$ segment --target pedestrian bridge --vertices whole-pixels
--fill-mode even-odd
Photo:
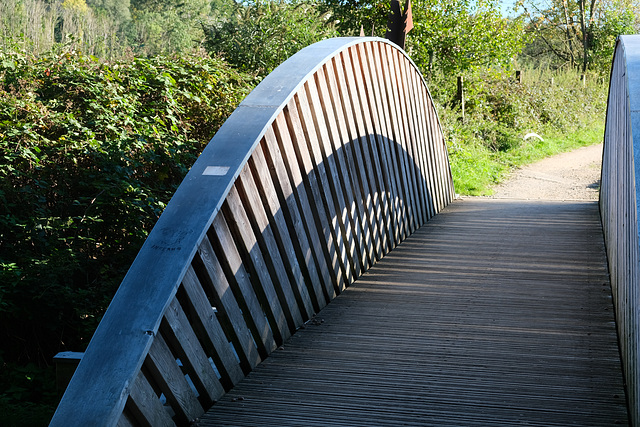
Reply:
[[[267,77],[228,119],[193,166],[146,241],[99,326],[53,418],[51,426],[108,426],[236,425],[240,426],[505,425],[638,425],[638,219],[633,134],[638,125],[640,39],[624,36],[618,43],[613,65],[604,150],[600,203],[473,199],[455,199],[444,138],[426,85],[411,60],[393,44],[377,38],[341,38],[324,41],[300,51]]]

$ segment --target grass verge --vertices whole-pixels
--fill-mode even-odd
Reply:
[[[535,162],[547,157],[581,147],[601,143],[604,135],[604,125],[597,125],[590,128],[584,128],[565,134],[558,133],[544,136],[544,141],[533,138],[521,142],[516,146],[507,151],[493,151],[479,141],[468,141],[463,145],[450,144],[449,153],[455,189],[458,194],[465,195],[491,195],[495,185],[503,181],[513,169]]]

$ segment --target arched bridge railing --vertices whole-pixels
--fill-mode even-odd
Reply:
[[[607,250],[620,347],[628,400],[630,417],[634,426],[640,425],[640,370],[638,358],[640,354],[640,305],[639,276],[640,272],[638,210],[640,199],[640,36],[622,36],[617,41],[611,74],[605,133],[600,198],[600,207]]]
[[[382,39],[364,38],[323,40],[297,53],[266,78],[244,101],[213,138],[186,177],[155,226],[125,278],[97,330],[52,420],[52,426],[85,425],[186,425],[201,414],[333,298],[417,228],[451,201],[454,193],[444,140],[429,93],[416,67],[400,49]]]

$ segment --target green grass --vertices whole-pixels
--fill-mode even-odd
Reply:
[[[525,70],[523,70],[523,83],[516,82],[507,71],[478,70],[465,77],[465,116],[463,120],[458,104],[452,96],[451,90],[438,92],[434,100],[447,142],[456,193],[463,195],[490,195],[494,186],[504,180],[508,173],[515,168],[532,163],[552,155],[601,142],[603,138],[608,87],[596,76],[587,76],[586,85],[574,71]],[[545,139],[530,138],[525,142],[522,136],[533,131]]]
[[[449,153],[455,189],[458,194],[465,195],[491,195],[495,185],[503,181],[509,172],[518,167],[535,162],[547,157],[581,147],[599,143],[603,141],[604,125],[598,125],[591,128],[586,128],[565,134],[558,133],[547,136],[543,135],[544,142],[532,138],[507,151],[493,151],[477,140],[469,140],[463,145],[450,144]]]

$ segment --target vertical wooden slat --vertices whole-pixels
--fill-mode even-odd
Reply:
[[[346,151],[351,149],[343,145],[343,141],[349,145],[350,137],[345,126],[344,117],[341,113],[341,108],[332,97],[330,86],[331,76],[324,71],[328,68],[324,66],[317,71],[315,81],[317,97],[314,107],[315,114],[322,114],[329,144],[325,146],[325,156],[333,156],[338,175],[337,180],[344,195],[344,202],[354,235],[353,237],[358,258],[358,265],[364,270],[368,269],[372,263],[366,238],[367,232],[362,222],[363,215],[360,207],[362,202],[359,185],[357,185],[357,179],[353,175],[346,158]],[[359,270],[358,275],[363,272]]]
[[[420,174],[422,181],[422,187],[423,195],[426,199],[426,210],[427,218],[433,217],[436,213],[435,200],[438,196],[439,188],[437,189],[434,184],[435,180],[434,177],[431,156],[432,158],[431,148],[433,137],[431,133],[430,128],[438,124],[431,121],[427,111],[429,98],[424,97],[422,91],[424,84],[420,75],[414,69],[411,73],[412,87],[412,95],[416,101],[416,117],[418,121],[421,135],[421,139],[417,145],[420,153],[421,162],[420,166]]]
[[[335,189],[336,204],[342,211],[342,221],[345,227],[346,235],[343,237],[347,240],[350,250],[355,277],[359,277],[368,267],[369,263],[362,245],[360,218],[355,207],[348,171],[343,163],[343,153],[339,153],[334,147],[342,145],[334,141],[340,139],[339,129],[335,125],[332,105],[330,99],[326,100],[323,96],[329,95],[323,91],[327,84],[323,68],[321,68],[316,72],[315,79],[310,79],[307,85],[307,95],[311,105],[311,112],[316,118],[317,131],[319,138],[319,143],[324,161],[330,170],[329,176]]]
[[[136,427],[136,425],[130,418],[130,414],[126,411],[121,414],[121,415],[117,423],[117,427]]]
[[[165,313],[166,324],[168,327],[162,329],[163,336],[171,344],[196,387],[200,395],[203,405],[209,406],[225,393],[225,391],[220,383],[216,374],[204,350],[200,344],[178,300],[175,297]]]
[[[420,117],[424,120],[425,135],[428,142],[422,146],[425,152],[426,160],[425,169],[421,172],[428,176],[428,192],[431,197],[431,202],[430,215],[433,216],[445,206],[444,200],[447,189],[451,184],[443,185],[438,181],[444,177],[440,172],[442,160],[447,161],[446,167],[448,170],[448,162],[446,158],[441,157],[442,151],[440,146],[443,141],[433,103],[426,87],[424,84],[418,84],[416,90],[420,105]]]
[[[141,371],[134,382],[130,393],[130,397],[126,408],[130,410],[137,419],[140,425],[152,427],[174,427],[175,423],[169,415],[167,410],[163,406],[158,397]]]
[[[427,142],[423,140],[424,136],[424,129],[422,126],[422,115],[420,109],[420,98],[415,91],[415,87],[417,83],[414,79],[414,70],[404,61],[400,61],[400,64],[404,78],[405,98],[408,105],[407,110],[411,124],[409,146],[411,153],[413,169],[413,176],[416,194],[416,204],[418,208],[419,224],[422,225],[431,216],[428,211],[430,203],[425,177],[422,172],[426,170],[422,148]]]
[[[401,75],[402,71],[398,61],[398,51],[394,49],[388,49],[391,71],[390,76],[393,90],[392,95],[394,96],[399,130],[398,158],[401,163],[402,178],[404,190],[404,199],[408,210],[409,230],[409,234],[413,232],[418,226],[416,219],[417,210],[415,204],[415,191],[412,178],[411,168],[412,166],[408,154],[408,141],[410,137],[408,133],[408,121],[406,107],[404,100],[404,90]]]
[[[296,298],[296,293],[289,280],[280,251],[257,188],[249,167],[245,167],[236,181],[237,188],[253,230],[256,239],[261,251],[256,251],[257,255],[262,255],[263,259],[258,258],[262,265],[256,264],[257,275],[259,280],[259,286],[264,286],[264,280],[271,280],[288,321],[291,334],[303,322],[300,308],[297,304],[301,297]],[[263,277],[267,272],[263,270],[266,264],[269,278]]]
[[[199,282],[196,274],[191,266],[185,275],[182,284],[188,299],[196,314],[198,320],[193,323],[200,322],[203,333],[211,341],[212,350],[210,354],[221,376],[221,381],[225,388],[229,389],[243,378],[244,374],[241,369],[239,363],[231,349],[229,340],[219,322],[215,313],[219,310],[225,311],[222,307],[218,308],[212,307],[203,288]],[[250,332],[244,328],[246,337],[253,343]],[[234,304],[237,315],[241,316],[236,304]]]
[[[367,133],[370,147],[369,154],[372,160],[372,168],[373,178],[378,191],[377,221],[380,228],[381,249],[382,253],[378,256],[382,256],[390,251],[392,247],[388,237],[392,235],[393,221],[390,215],[390,197],[391,190],[389,186],[387,166],[381,127],[378,118],[381,108],[374,102],[375,91],[370,81],[371,74],[368,69],[368,63],[363,45],[358,45],[349,50],[350,55],[349,59],[355,82],[355,87],[360,103],[365,129]]]
[[[398,98],[402,112],[402,116],[404,121],[404,131],[405,135],[404,144],[404,149],[407,172],[408,186],[411,192],[411,203],[415,228],[419,227],[423,222],[422,218],[424,217],[422,205],[420,201],[420,194],[417,178],[418,158],[414,150],[414,145],[417,138],[415,111],[413,111],[413,98],[411,95],[410,83],[406,71],[406,63],[400,52],[394,51],[395,68],[397,69],[397,78]]]
[[[312,116],[306,90],[308,83],[294,97],[297,114],[291,116],[292,122],[302,133],[298,132],[296,150],[299,159],[307,174],[312,173],[315,179],[310,180],[310,187],[313,193],[315,202],[324,206],[320,213],[325,213],[329,231],[338,251],[340,266],[343,273],[344,281],[340,287],[340,291],[344,290],[354,279],[354,269],[349,248],[349,242],[345,240],[345,234],[343,221],[337,210],[332,193],[336,191],[334,186],[330,185],[327,170],[322,160],[322,156],[319,149],[319,137],[316,133],[315,128],[316,118]]]
[[[289,132],[289,126],[287,119],[289,108],[285,108],[284,112],[275,119],[274,128],[277,141],[292,189],[295,193],[299,211],[304,221],[309,238],[318,258],[320,264],[325,267],[323,284],[328,302],[335,297],[342,276],[336,253],[331,240],[323,241],[322,227],[318,227],[310,201],[306,188],[308,184],[303,181],[303,176],[301,172],[293,146],[292,136]],[[328,274],[330,281],[326,280]]]
[[[392,137],[389,142],[389,150],[395,170],[396,188],[400,214],[398,218],[400,221],[400,240],[404,240],[411,232],[411,218],[410,203],[408,197],[406,174],[403,152],[403,142],[404,134],[402,113],[399,108],[399,104],[396,93],[396,82],[394,76],[396,72],[392,56],[392,49],[387,49],[387,46],[381,46],[381,69],[384,81],[387,104],[385,106],[389,116],[390,128]]]
[[[261,225],[266,229],[268,225],[272,231],[277,248],[270,248],[268,252],[281,253],[282,268],[277,271],[283,270],[296,299],[299,310],[304,318],[300,318],[299,322],[308,320],[314,313],[314,304],[315,296],[311,297],[310,292],[314,292],[312,286],[307,287],[307,282],[311,281],[306,262],[301,263],[305,268],[304,274],[298,259],[297,252],[301,253],[300,243],[295,237],[295,232],[292,236],[282,211],[287,205],[280,205],[263,151],[264,141],[253,154],[249,162],[249,168],[244,172],[251,173],[259,194],[259,199],[253,199],[252,204],[264,206],[267,224]],[[315,272],[315,265],[313,265],[314,279],[319,281]],[[286,280],[283,276],[280,281]],[[305,256],[301,257],[304,261]]]
[[[357,150],[356,156],[361,157],[365,168],[364,172],[371,192],[371,200],[374,218],[371,222],[375,224],[374,233],[376,245],[375,251],[377,260],[384,255],[384,231],[387,227],[384,221],[383,200],[385,189],[378,173],[379,163],[377,159],[375,147],[375,131],[367,119],[369,114],[368,107],[365,106],[366,99],[362,92],[362,86],[360,64],[356,64],[350,59],[354,48],[350,48],[338,57],[342,59],[344,69],[346,88],[350,98],[356,127],[360,136],[358,144],[354,146]]]
[[[381,61],[378,46],[368,42],[365,46],[367,53],[368,65],[371,82],[367,92],[373,95],[372,107],[374,112],[374,127],[379,130],[378,147],[386,192],[385,197],[388,211],[387,216],[387,229],[385,234],[389,237],[389,242],[385,247],[385,254],[399,242],[399,221],[398,191],[396,187],[396,172],[393,157],[391,153],[391,136],[393,132],[389,122],[389,112],[380,65]]]
[[[200,404],[194,392],[191,388],[162,336],[158,333],[153,342],[148,357],[149,365],[149,369],[153,374],[155,380],[166,397],[171,403],[173,408],[179,413],[175,414],[185,422],[190,422],[204,413],[204,410]]]
[[[336,165],[336,160],[334,156],[327,125],[324,120],[323,109],[319,104],[319,96],[314,80],[310,79],[299,93],[298,104],[306,133],[309,151],[319,177],[325,202],[328,211],[337,225],[334,229],[337,241],[341,242],[349,268],[348,284],[352,283],[361,273],[362,267],[354,236],[353,222],[346,204]]]
[[[338,92],[342,100],[343,112],[346,118],[347,129],[350,135],[349,154],[353,159],[353,163],[360,182],[362,195],[366,209],[366,221],[370,228],[373,239],[373,250],[376,260],[380,258],[382,251],[379,225],[376,205],[377,193],[370,169],[370,159],[363,155],[362,145],[367,144],[366,132],[362,123],[359,108],[354,99],[355,92],[352,87],[353,82],[349,86],[347,74],[348,69],[344,53],[335,58],[333,62],[336,81],[339,88]]]
[[[240,359],[240,363],[246,374],[261,361],[257,345],[253,337],[253,330],[258,329],[255,325],[247,323],[243,314],[243,310],[239,302],[236,298],[222,267],[208,237],[206,235],[198,248],[198,252],[203,262],[203,266],[207,274],[206,279],[206,284],[211,287],[220,302],[218,310],[222,310],[225,315],[229,320],[230,325],[233,332],[232,340],[236,346],[236,351]],[[249,310],[244,310],[249,320]],[[189,274],[187,274],[184,279],[189,281]]]
[[[428,106],[428,110],[431,124],[430,129],[433,138],[429,147],[433,153],[433,169],[436,176],[435,182],[437,186],[438,211],[442,209],[452,200],[453,192],[452,178],[448,161],[446,145],[444,140],[444,136],[441,130],[434,104],[431,101]],[[426,87],[423,87],[423,97],[430,99]]]
[[[386,231],[394,227],[390,217],[392,211],[390,197],[392,190],[388,177],[389,171],[387,155],[383,140],[388,133],[384,119],[385,111],[381,99],[380,87],[377,74],[373,71],[376,67],[373,63],[374,59],[372,49],[372,43],[365,43],[353,47],[350,51],[351,55],[351,60],[359,94],[363,109],[367,112],[365,116],[365,124],[368,128],[373,130],[372,150],[374,151],[374,158],[378,184],[381,190],[381,201],[383,205],[384,240],[386,241],[388,235],[394,235]],[[388,248],[385,253],[391,248],[391,243],[387,242],[383,245]]]
[[[383,199],[385,191],[384,184],[378,172],[379,164],[377,157],[375,130],[368,119],[370,113],[366,104],[366,99],[362,92],[362,85],[360,64],[354,64],[351,58],[353,47],[339,56],[343,62],[345,82],[353,111],[353,118],[360,137],[354,148],[358,150],[355,155],[361,158],[364,165],[364,174],[368,182],[373,214],[371,221],[374,226],[375,247],[376,259],[380,259],[384,254],[384,231],[387,227],[384,216]]]
[[[214,249],[237,301],[246,319],[254,339],[263,358],[267,357],[277,346],[273,332],[269,325],[268,320],[252,285],[233,236],[228,226],[224,215],[217,215],[213,222],[209,238],[215,237],[215,241],[218,243]],[[274,314],[270,314],[271,322],[275,322]]]
[[[396,191],[394,201],[396,205],[398,230],[398,238],[397,243],[405,238],[409,232],[409,221],[408,217],[409,213],[407,209],[405,187],[403,180],[404,175],[403,171],[402,162],[397,149],[401,137],[398,123],[400,119],[396,107],[393,84],[391,78],[390,49],[385,45],[381,45],[379,53],[381,80],[383,87],[382,91],[385,95],[383,100],[388,119],[389,130],[388,147],[388,153],[390,156],[393,167],[393,177],[395,182],[394,187]]]
[[[285,110],[292,146],[289,150],[295,154],[295,163],[304,177],[303,182],[309,200],[315,204],[311,210],[303,213],[307,215],[313,215],[318,229],[326,244],[337,282],[337,292],[344,290],[349,283],[351,275],[351,269],[346,260],[346,254],[342,242],[336,240],[337,219],[332,214],[322,197],[319,179],[313,165],[307,145],[307,138],[300,114],[298,97],[295,95]]]
[[[242,260],[234,269],[243,268],[249,272],[248,276],[241,275],[241,279],[248,278],[267,318],[277,345],[281,345],[291,334],[286,322],[292,323],[291,315],[281,303],[272,279],[269,275],[264,258],[257,241],[259,237],[254,234],[246,211],[240,199],[237,187],[241,183],[237,182],[230,190],[225,201],[222,212],[233,234],[233,238]],[[229,245],[222,245],[222,250],[229,251]]]
[[[336,150],[344,159],[344,165],[346,172],[350,178],[355,210],[362,230],[363,250],[370,266],[374,261],[375,257],[374,253],[376,245],[375,241],[376,225],[371,223],[370,206],[368,197],[369,191],[369,184],[360,166],[354,157],[354,147],[358,134],[350,118],[352,109],[348,106],[348,94],[341,86],[342,82],[338,82],[336,75],[336,63],[335,59],[327,64],[323,70],[327,87],[321,91],[327,94],[326,103],[331,99],[331,105],[335,119],[334,125],[337,129],[341,137],[341,141],[336,141]]]
[[[280,208],[278,213],[275,201],[267,200],[274,216],[280,213],[284,216],[291,235],[299,265],[304,268],[303,272],[309,293],[314,295],[314,308],[318,311],[327,304],[326,289],[333,289],[331,276],[328,265],[324,260],[324,254],[315,228],[310,230],[305,220],[300,213],[300,202],[289,178],[278,144],[274,129],[272,128],[267,130],[264,143],[260,147],[258,156],[254,153],[254,165],[257,171],[261,170],[263,154],[264,156],[264,163],[268,164],[271,175],[271,180],[262,181],[265,194],[273,194],[266,190],[268,182],[273,184],[273,190],[277,195]],[[274,128],[278,120],[283,120],[282,115],[274,122]]]

